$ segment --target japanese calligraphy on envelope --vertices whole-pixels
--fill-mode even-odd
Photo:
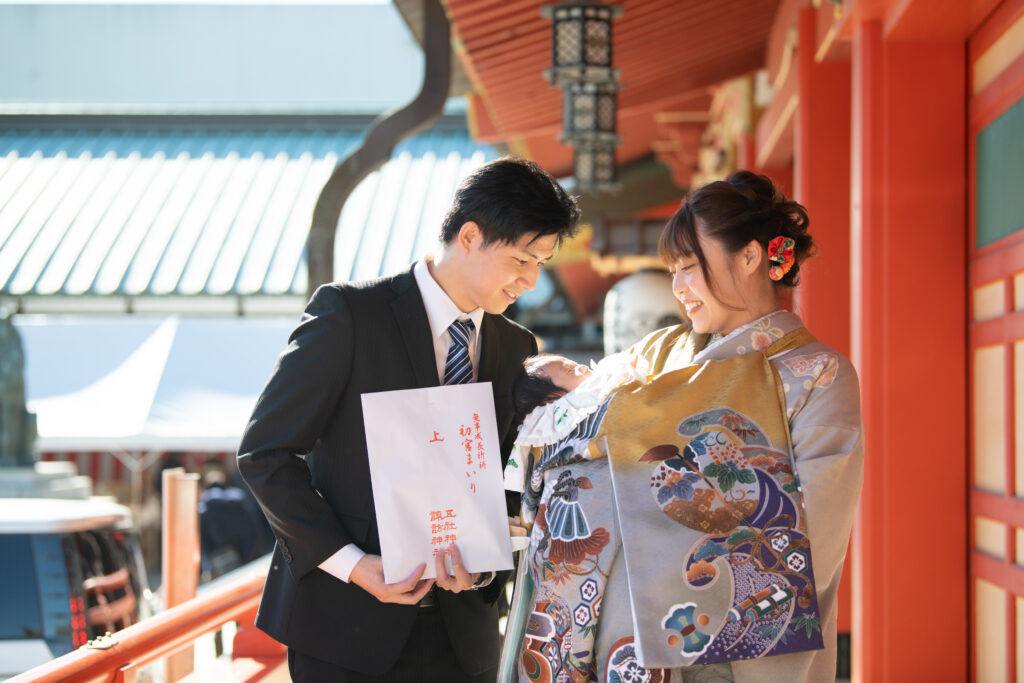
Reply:
[[[471,573],[513,568],[499,446],[491,384],[486,382],[363,394],[362,401],[367,448],[385,581],[392,583],[404,579],[422,562],[428,563],[423,578],[435,578],[435,556],[454,542],[460,549],[466,570]]]

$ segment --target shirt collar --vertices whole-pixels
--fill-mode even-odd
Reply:
[[[413,273],[423,301],[431,330],[432,338],[436,339],[440,337],[457,318],[468,318],[472,320],[478,333],[480,329],[484,312],[482,308],[478,308],[468,313],[462,312],[441,287],[430,273],[427,263],[432,257],[428,255],[415,263]]]

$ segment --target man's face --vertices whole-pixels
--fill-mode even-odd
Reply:
[[[474,308],[478,307],[491,314],[502,314],[525,290],[532,290],[536,284],[541,267],[553,256],[558,237],[554,234],[540,236],[536,233],[527,233],[514,243],[493,242],[487,245],[483,244],[482,234],[477,231],[470,244],[469,252],[465,259],[465,269],[464,290],[469,304]]]

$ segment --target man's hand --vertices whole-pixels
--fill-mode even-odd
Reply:
[[[525,526],[523,526],[519,516],[508,517],[509,529],[511,537],[524,537],[529,536],[529,533]]]
[[[430,588],[434,581],[430,579],[419,579],[425,571],[426,563],[422,563],[404,580],[391,584],[385,583],[383,573],[381,556],[367,554],[362,557],[353,568],[350,577],[350,582],[354,583],[372,595],[380,602],[412,605],[418,603]]]
[[[456,544],[452,543],[443,553],[439,553],[436,557],[436,582],[438,587],[454,593],[472,589],[480,574],[468,574],[463,565],[460,552]],[[445,557],[450,557],[453,575],[449,575],[445,566]]]

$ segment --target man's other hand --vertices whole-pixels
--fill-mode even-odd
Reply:
[[[380,602],[412,605],[418,603],[434,583],[433,579],[420,579],[426,568],[426,563],[422,563],[406,578],[398,582],[390,584],[386,583],[384,579],[381,556],[368,554],[363,556],[353,568],[350,577],[350,582],[354,583],[372,595]]]
[[[456,544],[452,543],[443,553],[439,553],[436,557],[436,582],[438,587],[454,593],[472,589],[480,574],[470,574],[464,568],[460,552]],[[445,557],[451,558],[452,575],[449,575],[445,565]]]

